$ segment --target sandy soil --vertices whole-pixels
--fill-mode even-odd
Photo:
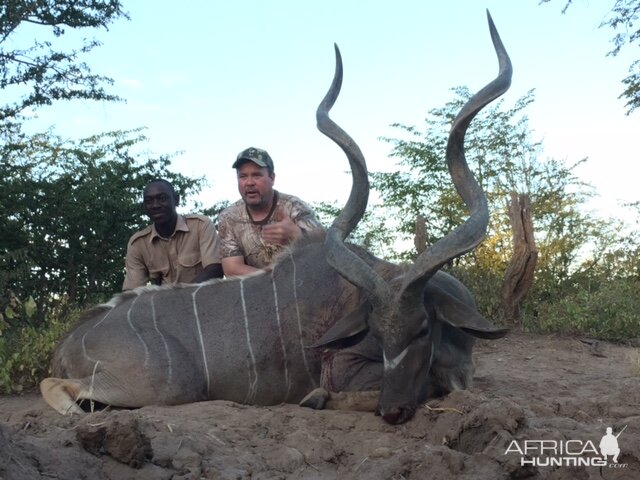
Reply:
[[[0,396],[0,480],[27,479],[346,479],[489,479],[518,478],[573,479],[640,479],[640,355],[635,348],[570,338],[514,334],[495,342],[481,342],[476,351],[476,384],[473,389],[431,401],[407,425],[390,426],[371,413],[314,411],[291,405],[252,407],[218,400],[174,407],[147,407],[136,410],[111,410],[69,418],[58,415],[34,393],[21,396]],[[519,449],[540,445],[534,441],[543,440],[549,449],[563,440],[568,453],[528,451],[527,460],[566,457],[590,462],[590,441],[597,449],[607,426],[616,434],[626,426],[618,438],[621,453],[615,465],[609,456],[605,466],[556,466],[522,465]]]

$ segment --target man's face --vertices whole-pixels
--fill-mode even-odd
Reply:
[[[149,217],[154,224],[160,224],[167,223],[173,219],[176,215],[176,210],[177,200],[169,187],[164,182],[155,182],[150,184],[144,189],[143,196],[143,206],[145,214]]]
[[[237,168],[238,190],[246,205],[257,208],[270,206],[273,196],[273,186],[275,178],[275,174],[269,175],[267,167],[261,167],[250,161],[246,161]]]

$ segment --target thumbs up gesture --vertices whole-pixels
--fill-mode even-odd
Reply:
[[[274,213],[274,223],[270,223],[262,227],[262,237],[264,242],[270,244],[283,245],[287,245],[302,235],[302,231],[283,210],[282,207],[279,206]]]

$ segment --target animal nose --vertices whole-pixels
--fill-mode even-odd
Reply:
[[[380,414],[384,420],[388,423],[392,425],[396,425],[404,423],[411,419],[415,415],[416,407],[412,406],[407,406],[403,407],[396,407],[392,408],[387,411],[383,409],[380,410]]]

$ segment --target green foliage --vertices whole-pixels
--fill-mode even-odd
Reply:
[[[134,231],[146,224],[139,203],[141,189],[153,178],[163,177],[173,182],[184,198],[202,187],[203,181],[168,172],[171,156],[152,157],[139,151],[145,139],[139,130],[110,132],[78,140],[63,140],[49,131],[29,136],[23,133],[21,111],[33,110],[60,100],[119,100],[103,88],[112,82],[106,77],[94,74],[81,59],[100,43],[79,36],[88,29],[106,29],[113,21],[126,16],[119,0],[13,0],[0,4],[0,88],[4,104],[0,104],[0,274],[0,293],[10,287],[20,296],[33,295],[39,310],[33,320],[43,322],[48,311],[60,304],[73,305],[99,300],[120,289],[123,276],[123,259],[127,240]]]
[[[226,200],[222,200],[217,202],[209,208],[202,209],[201,213],[213,219],[215,224],[219,215],[224,209],[230,206],[230,202]]]
[[[146,138],[137,130],[124,132],[112,132],[76,141],[65,141],[50,133],[17,138],[0,149],[3,160],[0,166],[0,261],[13,274],[0,276],[0,292],[9,287],[21,295],[33,294],[39,307],[38,319],[43,320],[46,312],[62,300],[71,305],[102,300],[121,288],[126,243],[130,235],[147,224],[140,205],[142,188],[152,179],[162,177],[171,181],[184,199],[200,190],[204,179],[193,179],[168,171],[172,157],[144,158],[138,151]]]
[[[60,305],[57,310],[49,312],[49,317],[37,325],[30,323],[37,308],[32,297],[22,301],[10,291],[2,300],[2,305],[4,313],[4,329],[0,328],[0,393],[13,393],[32,388],[44,377],[50,374],[51,357],[58,340],[74,325],[78,312],[72,315],[67,315],[64,321],[58,320],[61,316]],[[6,315],[8,306],[12,309],[12,315]]]
[[[589,251],[584,253],[580,261],[576,260],[567,275],[558,277],[543,274],[539,274],[533,289],[523,308],[523,327],[527,330],[537,332],[556,332],[585,335],[615,341],[623,341],[640,337],[640,231],[636,228],[640,221],[640,209],[635,228],[630,229],[619,221],[608,225],[602,223],[598,231],[594,231]],[[629,206],[638,209],[639,204]]]
[[[566,275],[580,248],[588,241],[596,223],[579,208],[592,193],[573,173],[576,166],[566,167],[563,162],[551,159],[539,160],[541,143],[532,141],[525,110],[533,101],[533,92],[528,93],[507,110],[502,101],[483,110],[470,125],[465,141],[465,155],[470,166],[487,195],[491,216],[488,237],[481,247],[455,263],[466,262],[469,268],[488,269],[494,273],[503,272],[511,256],[511,232],[507,210],[507,204],[510,192],[527,193],[531,200],[538,247],[548,269],[555,275]],[[415,127],[395,125],[409,135],[409,139],[384,139],[393,145],[392,156],[398,158],[399,170],[388,173],[372,173],[372,185],[379,192],[388,215],[400,219],[399,230],[404,237],[413,235],[416,216],[420,214],[426,216],[429,243],[434,243],[463,222],[467,214],[463,203],[454,188],[446,166],[445,157],[446,143],[451,122],[462,106],[472,96],[468,89],[461,87],[453,89],[455,97],[443,107],[430,110],[423,133]],[[405,252],[404,257],[409,257],[411,252]]]
[[[36,305],[33,297],[29,297],[25,302],[21,301],[12,290],[7,290],[5,295],[0,300],[0,337],[10,329],[12,325],[29,322],[34,316],[36,312]]]
[[[390,259],[395,258],[394,242],[397,240],[397,235],[392,226],[393,219],[388,216],[385,211],[368,209],[364,216],[349,237],[348,241],[357,245],[364,247],[372,253],[382,258]],[[326,226],[330,225],[339,214],[342,208],[334,202],[318,202],[312,206],[322,224]]]
[[[94,74],[81,59],[100,43],[83,39],[79,48],[70,50],[63,48],[69,43],[63,38],[69,29],[106,28],[110,23],[121,17],[126,17],[119,0],[11,0],[0,3],[0,88],[3,92],[3,102],[10,98],[15,100],[0,106],[0,126],[7,127],[10,121],[26,109],[49,105],[56,100],[84,99],[101,100],[118,100],[116,96],[107,93],[102,85],[113,83],[109,78]]]
[[[495,270],[479,268],[471,268],[467,265],[459,265],[450,267],[445,269],[459,280],[472,292],[477,304],[478,309],[486,318],[491,319],[496,325],[505,325],[501,306],[499,293],[501,289],[503,281],[503,270],[495,271]]]
[[[141,149],[146,139],[140,130],[109,132],[77,140],[63,139],[50,132],[27,135],[23,133],[24,113],[63,100],[121,100],[104,89],[113,82],[107,77],[94,74],[83,60],[100,42],[85,39],[87,29],[105,29],[116,19],[127,16],[119,0],[10,0],[0,4],[0,157],[0,295],[8,294],[0,299],[0,391],[10,392],[34,384],[47,370],[55,343],[69,327],[71,321],[61,321],[83,305],[105,299],[121,289],[126,245],[130,234],[148,224],[140,205],[142,188],[151,180],[160,177],[171,181],[183,200],[202,189],[204,181],[169,172],[172,156],[165,155],[154,158]]]
[[[599,26],[600,28],[607,27],[616,32],[611,40],[614,48],[607,54],[611,56],[616,56],[625,45],[633,45],[640,46],[640,29],[637,25],[638,16],[640,15],[640,1],[636,0],[614,0],[610,12],[602,21]],[[627,98],[628,115],[640,107],[640,59],[632,62],[629,68],[629,75],[621,81],[625,87],[619,98]],[[566,13],[573,0],[565,0],[565,4],[561,13]],[[548,3],[552,0],[540,0],[540,3]]]
[[[523,325],[526,330],[537,332],[555,332],[586,335],[591,337],[615,341],[624,341],[635,338],[640,338],[640,281],[627,278],[619,278],[609,281],[596,281],[590,286],[584,286],[552,302],[538,302],[535,307],[529,305],[529,314],[525,316]]]
[[[415,216],[422,213],[427,219],[430,244],[458,226],[466,217],[465,208],[452,183],[445,161],[446,144],[451,123],[471,94],[465,86],[452,89],[455,98],[444,105],[429,112],[424,131],[412,126],[399,124],[393,125],[406,134],[409,138],[383,138],[394,146],[391,156],[399,159],[397,171],[388,173],[372,173],[372,187],[380,192],[384,206],[399,209],[402,213],[401,231],[411,235]],[[529,92],[526,96],[518,100],[510,110],[503,111],[503,100],[482,111],[472,122],[465,139],[465,153],[470,166],[486,193],[493,210],[504,208],[506,198],[510,191],[532,191],[541,181],[542,171],[534,164],[541,145],[531,140],[527,117],[523,115],[524,109],[533,102],[533,93]]]
[[[640,234],[626,234],[620,225],[598,219],[584,210],[585,201],[592,195],[591,189],[574,174],[577,164],[568,167],[555,159],[539,160],[542,145],[532,141],[525,111],[534,99],[531,92],[504,111],[503,101],[483,110],[470,125],[465,144],[465,152],[469,165],[486,192],[491,214],[488,236],[476,250],[444,267],[468,286],[475,296],[481,313],[499,323],[503,323],[499,294],[502,286],[504,273],[512,255],[512,236],[507,209],[509,192],[527,193],[531,200],[535,235],[539,256],[534,284],[522,307],[522,327],[532,331],[557,331],[586,334],[609,339],[640,337],[640,329],[638,283],[640,279]],[[463,222],[467,214],[446,170],[445,148],[451,121],[470,95],[466,88],[453,89],[455,98],[443,107],[430,111],[424,132],[413,126],[395,125],[406,135],[402,139],[384,139],[394,146],[392,155],[398,159],[398,171],[372,174],[372,183],[383,203],[367,210],[396,223],[364,222],[358,227],[366,231],[355,236],[379,235],[397,251],[386,258],[409,259],[416,254],[410,243],[415,231],[415,219],[419,213],[426,217],[429,240],[432,244]],[[636,208],[640,219],[639,204],[630,206]]]

